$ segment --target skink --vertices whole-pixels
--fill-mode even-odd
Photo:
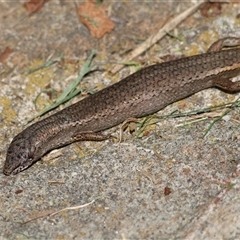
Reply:
[[[27,168],[37,161],[45,154],[53,149],[67,145],[76,141],[87,140],[106,140],[109,136],[103,135],[102,131],[117,125],[130,117],[139,118],[156,112],[174,102],[187,97],[199,91],[212,87],[216,87],[227,92],[232,93],[240,91],[240,81],[232,82],[230,79],[240,74],[240,49],[235,48],[233,49],[211,52],[179,59],[154,65],[147,67],[104,89],[70,106],[57,113],[31,125],[14,137],[7,151],[7,155],[3,171],[5,175],[15,174]]]

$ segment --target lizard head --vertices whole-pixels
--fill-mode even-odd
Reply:
[[[33,156],[34,156],[35,148],[26,137],[21,136],[21,133],[14,138],[9,147],[7,151],[7,153],[6,160],[4,165],[3,172],[6,175],[16,174],[22,171],[27,168],[33,164],[35,160]]]

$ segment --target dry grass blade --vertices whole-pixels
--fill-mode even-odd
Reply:
[[[22,224],[26,224],[27,223],[35,220],[41,218],[51,217],[61,212],[68,210],[75,210],[86,207],[92,204],[97,200],[95,199],[90,202],[85,204],[72,207],[67,207],[60,210],[47,210],[40,213],[36,216],[22,223]]]

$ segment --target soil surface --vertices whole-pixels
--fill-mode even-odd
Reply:
[[[158,118],[173,113],[181,113],[199,110],[235,101],[240,94],[229,95],[216,89],[207,89],[169,106],[157,113],[140,135],[124,131],[124,141],[84,142],[75,143],[50,153],[27,170],[16,175],[8,176],[0,174],[1,189],[0,218],[1,239],[199,239],[240,239],[240,178],[238,173],[240,156],[240,108],[235,108],[214,124],[208,133],[204,135],[216,117],[223,115],[227,109],[213,110],[209,113],[177,117]],[[176,28],[134,60],[137,64],[133,66],[125,66],[123,70],[113,75],[109,72],[117,63],[121,63],[123,58],[151,35],[157,32],[162,26],[195,3],[184,1],[99,1],[98,6],[105,6],[106,16],[114,23],[115,28],[101,38],[95,38],[80,20],[74,1],[47,1],[38,12],[28,15],[23,3],[8,1],[0,3],[1,30],[0,39],[0,101],[1,119],[0,123],[1,155],[0,168],[3,168],[7,149],[13,137],[26,127],[27,121],[57,97],[76,77],[93,49],[97,51],[93,63],[97,65],[96,71],[89,74],[83,79],[79,86],[81,93],[71,101],[44,116],[45,117],[74,102],[118,81],[136,70],[136,65],[146,66],[161,61],[167,56],[172,58],[203,53],[217,39],[228,36],[240,36],[240,4],[230,4],[215,5],[193,14],[184,21]],[[52,60],[57,60],[54,64],[37,70],[29,75],[29,71],[40,67]],[[106,131],[119,138],[119,126]],[[140,129],[138,124],[132,128]],[[77,1],[78,6],[85,4]]]

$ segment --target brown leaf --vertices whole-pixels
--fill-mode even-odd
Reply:
[[[220,15],[221,14],[222,4],[224,3],[216,2],[207,2],[207,4],[206,2],[201,10],[201,12],[202,16],[209,17],[213,17],[217,15]]]
[[[28,13],[28,15],[30,15],[39,11],[40,11],[43,6],[47,1],[48,0],[29,0],[29,1],[24,3],[24,7],[25,7]]]
[[[170,194],[171,192],[171,188],[167,187],[165,187],[164,190],[164,195],[166,196]]]
[[[115,25],[108,17],[106,13],[106,9],[103,5],[99,6],[92,1],[93,0],[88,0],[85,4],[77,8],[77,10],[79,17],[80,21],[87,26],[91,33],[91,35],[97,38],[102,38],[105,34],[110,32],[114,29]]]
[[[16,190],[15,193],[15,194],[19,194],[23,192],[23,190],[19,189],[20,190]]]
[[[3,63],[5,62],[8,57],[13,51],[11,48],[7,47],[6,47],[4,51],[0,54],[0,62]]]

